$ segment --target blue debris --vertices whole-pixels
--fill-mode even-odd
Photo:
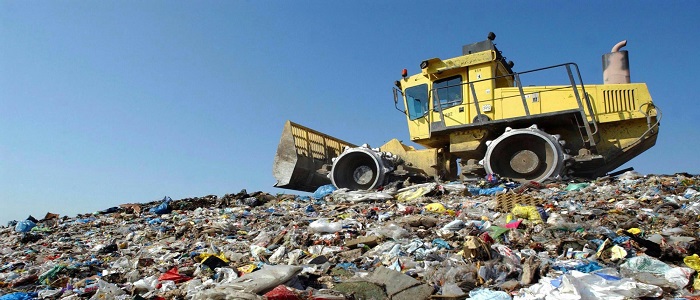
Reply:
[[[621,244],[626,242],[631,239],[629,236],[619,236],[615,238],[614,237],[613,242],[616,244]]]
[[[503,191],[506,189],[504,187],[496,186],[497,187],[487,188],[478,188],[474,187],[472,188],[468,188],[469,193],[473,195],[494,195],[498,192]]]
[[[553,266],[552,269],[559,271],[566,272],[570,270],[574,270],[585,273],[591,273],[591,272],[599,270],[603,268],[601,265],[594,261],[585,261],[587,262],[582,262],[582,263],[575,266]]]
[[[432,241],[432,244],[436,246],[440,249],[445,249],[450,250],[451,248],[451,247],[445,240],[440,238],[437,238]]]
[[[499,182],[499,178],[494,174],[489,174],[487,175],[486,175],[485,179],[489,184],[494,185],[498,184]]]
[[[330,194],[337,189],[336,188],[333,184],[329,184],[321,186],[314,192],[313,197],[316,199],[322,199],[326,196]]]
[[[1,296],[0,295],[0,300],[29,300],[36,299],[30,295],[30,294],[22,292],[15,292],[17,293],[8,294]]]
[[[149,210],[151,213],[160,214],[166,214],[171,212],[171,208],[169,204],[172,200],[169,196],[165,196],[162,201],[163,201],[161,204],[156,207],[152,208]]]
[[[163,220],[159,218],[155,218],[155,219],[148,220],[148,224],[150,225],[159,224],[163,222]]]
[[[20,221],[16,224],[15,229],[16,232],[23,232],[25,233],[31,231],[32,228],[36,227],[36,224],[30,220],[24,220]]]

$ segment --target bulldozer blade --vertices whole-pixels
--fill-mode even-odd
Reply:
[[[332,183],[323,171],[324,165],[328,166],[332,165],[332,159],[339,156],[346,147],[357,147],[349,143],[292,122],[286,121],[273,164],[273,175],[277,181],[274,187],[301,191],[314,192],[318,187]]]

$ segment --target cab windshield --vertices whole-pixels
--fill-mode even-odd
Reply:
[[[428,109],[428,88],[427,84],[423,84],[416,86],[407,88],[405,91],[406,99],[406,103],[408,114],[410,120],[415,120],[422,117],[427,113]]]

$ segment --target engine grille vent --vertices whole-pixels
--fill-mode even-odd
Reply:
[[[625,89],[623,90],[607,90],[603,91],[604,101],[604,109],[605,113],[613,113],[618,112],[631,111],[636,110],[636,104],[635,93],[634,89]]]

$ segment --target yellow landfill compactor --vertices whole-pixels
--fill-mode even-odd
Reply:
[[[409,76],[405,69],[401,79],[395,82],[394,95],[395,107],[405,114],[411,141],[426,148],[417,149],[394,139],[378,148],[371,148],[367,145],[357,146],[289,121],[285,124],[273,166],[273,174],[277,180],[276,187],[311,192],[323,185],[333,183],[336,187],[354,190],[368,190],[378,188],[392,181],[413,177],[444,180],[456,180],[489,174],[524,182],[566,178],[570,176],[592,178],[605,175],[654,145],[658,136],[660,111],[653,103],[645,83],[630,83],[628,52],[619,49],[627,44],[624,40],[613,47],[612,52],[603,55],[603,85],[584,85],[577,64],[566,63],[523,72],[514,72],[512,62],[506,60],[493,42],[495,35],[490,32],[487,40],[463,46],[463,55],[448,59],[431,58],[420,63],[421,73]],[[536,86],[522,84],[532,78],[557,78],[564,84]],[[398,101],[403,103],[404,109],[398,108]]]

